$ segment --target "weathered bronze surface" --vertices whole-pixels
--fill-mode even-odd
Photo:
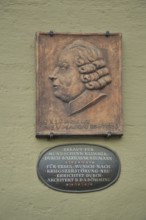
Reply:
[[[121,135],[123,132],[122,121],[121,98],[121,34],[63,34],[37,33],[36,36],[37,66],[36,70],[37,76],[37,109],[36,132],[37,136],[70,135]]]
[[[101,146],[88,144],[69,144],[65,145],[57,146],[51,149],[47,150],[40,155],[37,166],[37,173],[40,180],[47,186],[53,189],[66,192],[90,192],[104,189],[110,186],[118,180],[120,173],[120,162],[117,156],[114,152],[107,148]]]

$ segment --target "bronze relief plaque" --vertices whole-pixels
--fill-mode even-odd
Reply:
[[[43,183],[48,187],[55,190],[66,192],[75,192],[75,193],[96,191],[104,189],[110,186],[115,183],[118,179],[120,174],[121,167],[119,158],[114,152],[107,148],[102,146],[90,144],[65,144],[67,145],[62,145],[46,150],[40,155],[37,166],[37,172],[38,176],[42,183]]]
[[[37,105],[36,128],[36,136],[42,136],[65,135],[122,135],[123,131],[122,120],[121,93],[121,34],[82,34],[36,33],[36,63],[37,85]]]

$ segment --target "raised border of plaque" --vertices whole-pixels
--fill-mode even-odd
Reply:
[[[37,86],[36,105],[36,137],[51,136],[49,137],[62,135],[66,136],[75,135],[105,135],[109,136],[114,135],[123,135],[123,129],[122,105],[121,86],[121,59],[122,37],[121,33],[110,33],[76,34],[60,33],[48,32],[50,33],[36,32],[36,82]]]
[[[121,170],[121,166],[120,161],[116,153],[108,148],[99,145],[89,144],[83,144],[67,144],[56,146],[52,148],[46,150],[40,154],[37,165],[37,174],[40,181],[48,187],[55,190],[63,192],[77,193],[90,192],[98,191],[106,188],[114,184],[118,179],[120,175]]]

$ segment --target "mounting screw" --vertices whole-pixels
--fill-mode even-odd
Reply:
[[[50,138],[51,140],[54,136],[53,132],[51,132],[50,134]]]
[[[111,132],[108,132],[107,134],[107,138],[111,137],[112,133],[111,135]]]
[[[106,31],[105,36],[108,37],[110,36],[110,32],[108,31]]]
[[[54,35],[54,33],[55,32],[52,31],[48,32],[48,35],[51,37],[55,36]]]

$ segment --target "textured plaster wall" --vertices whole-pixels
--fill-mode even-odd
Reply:
[[[146,0],[140,0],[62,0],[0,0],[0,143],[0,220],[98,220],[146,220],[146,96]],[[36,31],[48,31],[53,30],[59,32],[104,32],[108,30],[112,32],[122,32],[123,36],[123,99],[124,121],[124,136],[120,139],[90,138],[64,138],[53,140],[39,140],[35,138],[35,44],[34,40]],[[117,152],[120,158],[122,166],[121,176],[116,184],[102,191],[92,193],[80,194],[73,194],[58,192],[52,190],[44,186],[38,179],[36,173],[36,164],[39,153],[47,147],[51,147],[60,144],[81,142],[98,144],[106,146]]]

